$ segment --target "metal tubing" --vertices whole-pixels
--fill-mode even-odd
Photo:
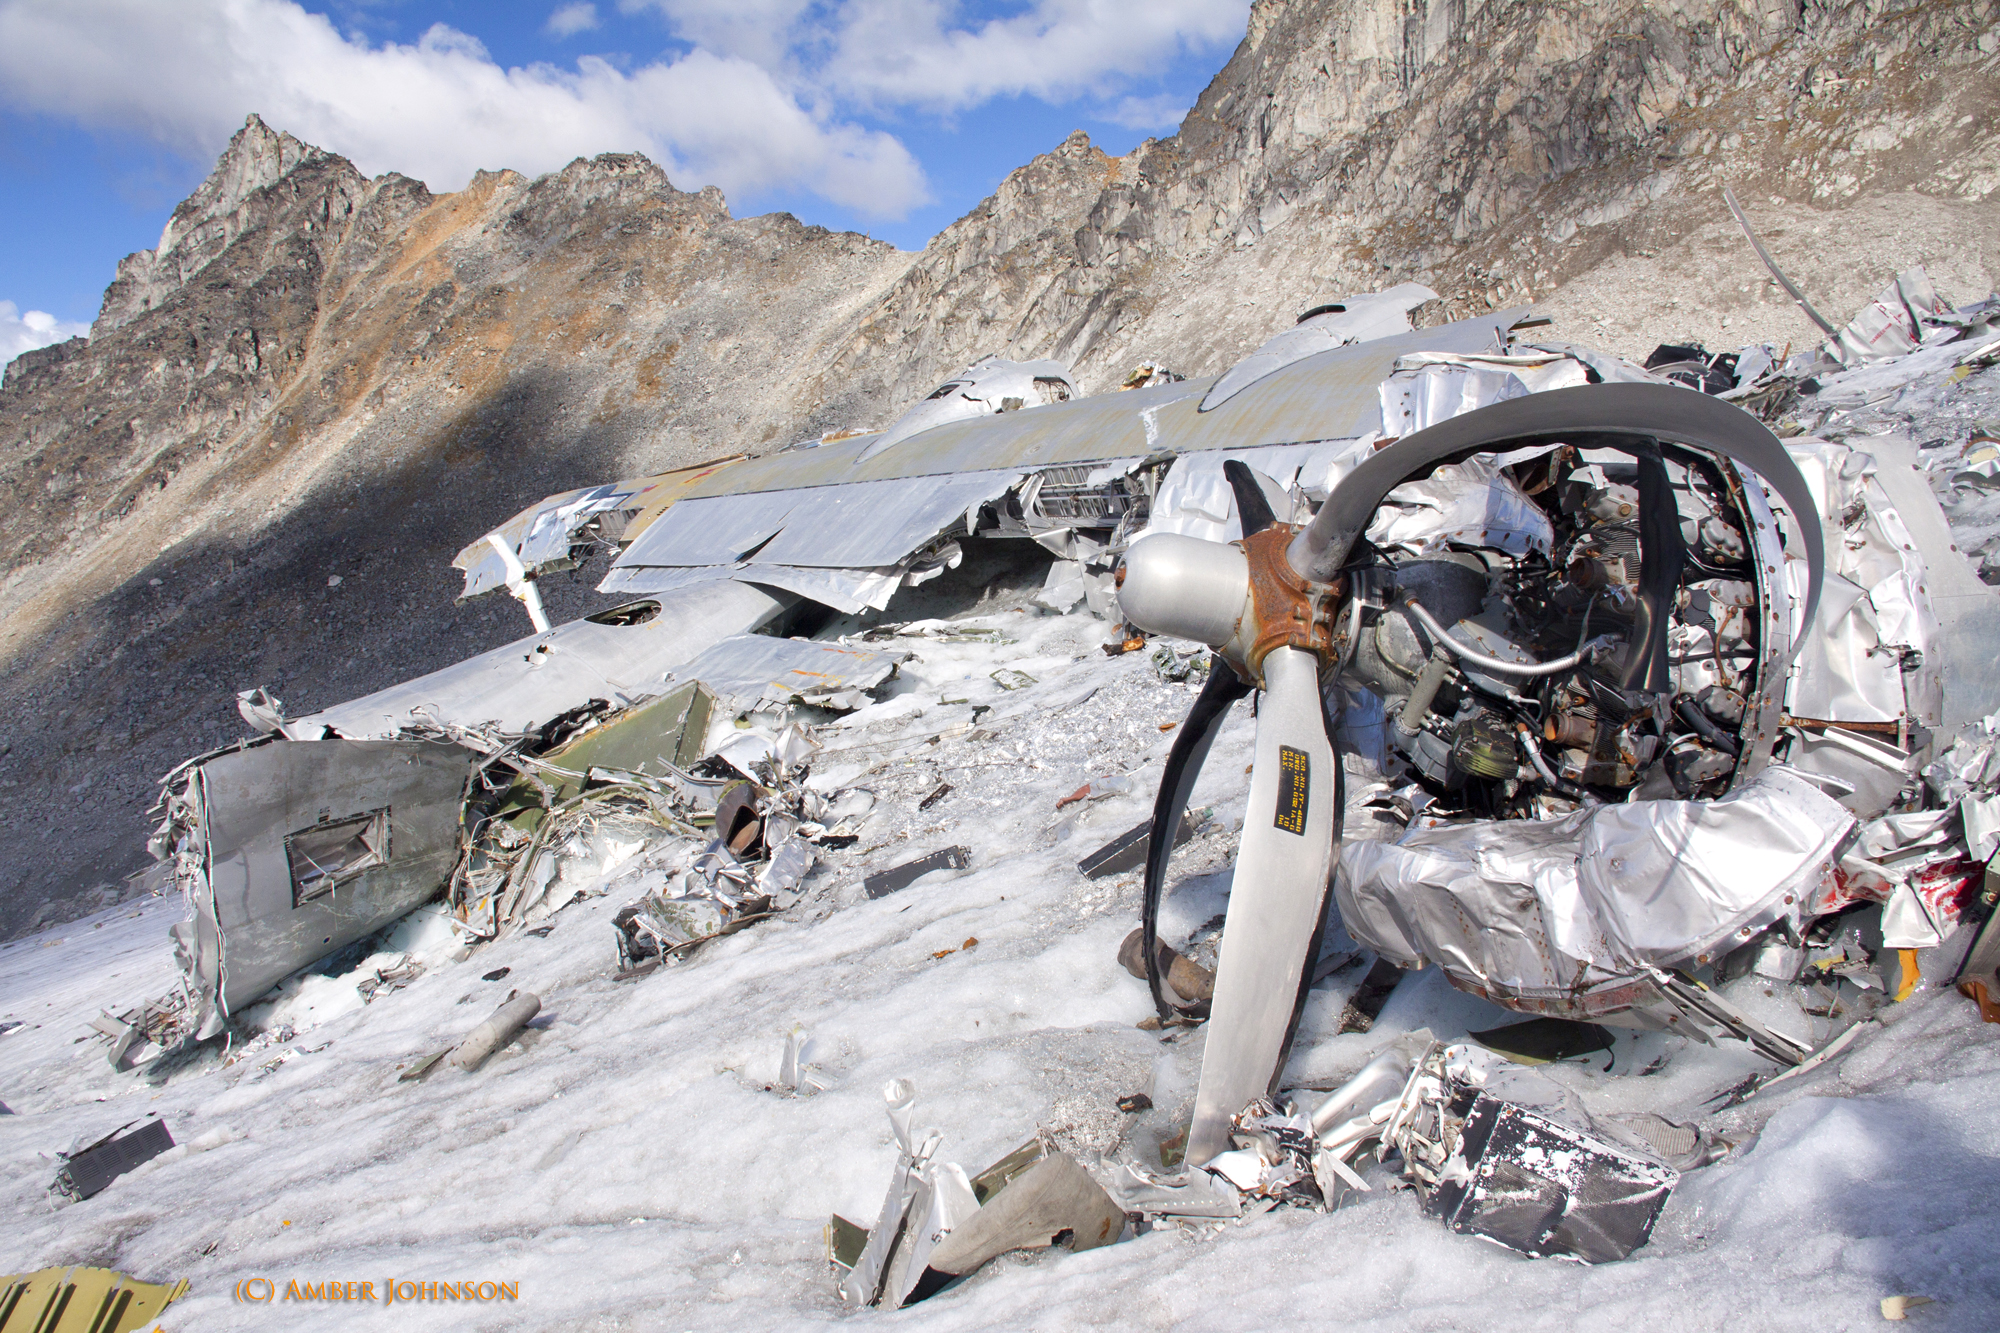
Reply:
[[[1577,651],[1558,659],[1540,663],[1512,663],[1480,653],[1449,637],[1447,629],[1426,609],[1413,598],[1405,603],[1406,608],[1431,633],[1439,648],[1450,651],[1463,663],[1491,673],[1535,677],[1551,675],[1574,668],[1594,650],[1615,641],[1611,635],[1600,636],[1584,645]]]

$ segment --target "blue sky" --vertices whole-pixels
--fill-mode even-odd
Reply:
[[[681,188],[720,185],[738,216],[781,209],[830,228],[860,230],[911,250],[978,202],[1012,169],[1079,127],[1114,155],[1168,133],[1243,36],[1248,0],[544,0],[530,4],[429,0],[0,0],[0,361],[90,321],[120,256],[156,244],[161,226],[251,110],[307,141],[346,154],[370,175],[396,169],[449,191],[480,167],[547,171],[580,154],[636,149],[661,162]]]

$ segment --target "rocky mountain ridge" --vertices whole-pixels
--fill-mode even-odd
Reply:
[[[886,420],[947,373],[988,350],[1071,360],[1087,392],[1110,388],[1141,355],[1195,374],[1220,370],[1319,296],[1420,279],[1446,296],[1430,319],[1523,299],[1543,300],[1567,335],[1639,353],[1668,338],[1811,337],[1810,326],[1768,280],[1719,205],[1720,183],[1733,180],[1781,261],[1833,313],[1853,310],[1897,269],[1921,261],[1952,295],[1991,289],[2000,268],[1991,197],[2000,180],[2000,4],[1709,0],[1601,5],[1495,0],[1259,0],[1243,42],[1174,135],[1112,159],[1079,134],[1011,174],[993,195],[915,254],[778,215],[734,219],[717,191],[681,192],[645,158],[608,154],[535,180],[498,170],[447,196],[396,175],[367,180],[346,161],[251,120],[151,250],[122,261],[90,338],[19,357],[0,386],[0,665],[7,788],[38,820],[0,853],[0,931],[65,913],[134,866],[152,775],[235,730],[233,690],[268,683],[300,712],[410,676],[514,637],[526,626],[512,605],[453,605],[452,551],[528,501],[559,488]],[[591,605],[590,576],[544,588],[557,615]]]

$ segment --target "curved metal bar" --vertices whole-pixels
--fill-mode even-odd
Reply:
[[[1178,826],[1207,753],[1230,706],[1251,690],[1219,657],[1212,657],[1208,678],[1181,727],[1168,756],[1156,798],[1149,836],[1142,913],[1142,948],[1149,988],[1161,1022],[1172,1022],[1180,1015],[1164,996],[1158,958],[1157,916]]]
[[[1513,663],[1481,653],[1451,638],[1445,626],[1412,597],[1404,603],[1405,608],[1429,631],[1438,645],[1465,663],[1490,673],[1532,677],[1547,676],[1575,668],[1591,651],[1616,641],[1613,636],[1603,635],[1583,645],[1575,652],[1558,659],[1539,663]]]
[[[1465,414],[1406,437],[1370,456],[1338,484],[1311,524],[1297,535],[1286,553],[1293,567],[1312,582],[1329,582],[1338,574],[1385,495],[1405,479],[1457,458],[1510,446],[1556,442],[1633,452],[1664,441],[1714,452],[1758,474],[1784,501],[1801,535],[1808,568],[1808,588],[1799,631],[1811,626],[1821,593],[1825,555],[1819,510],[1803,475],[1779,441],[1756,417],[1720,400],[1677,386],[1663,384],[1605,383],[1537,393]],[[1795,639],[1777,664],[1774,679],[1781,681],[1797,647]]]

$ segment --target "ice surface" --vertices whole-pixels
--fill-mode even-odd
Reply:
[[[1114,957],[1138,915],[1138,872],[1087,882],[1074,862],[1146,815],[1161,763],[1196,686],[1161,682],[1144,652],[1105,658],[1101,621],[1000,609],[963,624],[1001,632],[989,640],[919,639],[888,699],[823,732],[821,768],[877,795],[858,845],[826,855],[797,906],[633,983],[614,983],[613,912],[632,895],[641,860],[554,916],[546,939],[518,934],[466,954],[435,914],[413,918],[379,947],[424,963],[421,976],[362,1005],[352,985],[388,957],[337,977],[306,975],[269,1003],[256,1049],[227,1064],[214,1053],[160,1081],[110,1069],[86,1019],[172,988],[166,927],[183,913],[178,900],[149,900],[0,947],[0,1017],[29,1025],[0,1039],[0,1196],[11,1266],[88,1262],[194,1285],[158,1322],[169,1331],[309,1323],[313,1328],[758,1329],[889,1322],[912,1329],[1199,1328],[1824,1330],[1873,1324],[1881,1296],[1916,1291],[1939,1302],[1912,1314],[1941,1328],[2000,1328],[2000,1271],[1991,1263],[2000,1199],[2000,1039],[1958,995],[1925,989],[1869,1027],[1841,1060],[1724,1110],[1719,1095],[1770,1066],[1736,1042],[1709,1049],[1659,1034],[1619,1034],[1614,1051],[1550,1070],[1600,1110],[1648,1110],[1703,1125],[1739,1146],[1683,1180],[1650,1245],[1620,1265],[1537,1262],[1444,1230],[1386,1176],[1363,1201],[1328,1216],[1284,1209],[1237,1223],[1160,1231],[1083,1255],[1009,1256],[918,1308],[853,1315],[837,1303],[820,1240],[829,1213],[873,1221],[895,1157],[880,1090],[894,1076],[916,1082],[919,1126],[944,1130],[942,1156],[978,1171],[1042,1126],[1074,1153],[1157,1163],[1157,1144],[1188,1120],[1205,1032],[1140,1031],[1152,1004]],[[1332,973],[1309,1000],[1285,1084],[1331,1088],[1396,1034],[1426,1025],[1446,1040],[1517,1017],[1450,988],[1435,970],[1407,975],[1370,1033],[1336,1034],[1362,966]],[[1194,795],[1216,818],[1176,855],[1162,933],[1179,942],[1224,908],[1255,722],[1242,704],[1224,726]],[[272,1310],[236,1303],[230,1289],[249,1276],[301,1281],[481,1279],[519,1283],[517,1302]],[[51,1200],[56,1153],[149,1112],[164,1115],[179,1146],[80,1205]],[[421,1081],[398,1081],[415,1059],[451,1047],[516,989],[541,996],[543,1017],[475,1074],[440,1065]],[[871,902],[861,877],[957,842],[972,848],[971,867]],[[1802,1037],[1814,1021],[1785,990],[1745,977],[1730,996]],[[811,1032],[812,1095],[773,1090],[788,1033]],[[1122,774],[1132,791],[1055,810],[1080,785]],[[1014,692],[991,679],[1002,665],[1037,677]],[[1115,1100],[1137,1091],[1156,1107],[1122,1116]],[[916,806],[943,779],[953,790],[927,811]]]

